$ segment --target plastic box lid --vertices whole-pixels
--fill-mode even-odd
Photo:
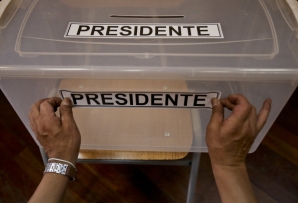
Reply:
[[[83,1],[77,0],[11,0],[10,4],[4,12],[1,18],[6,19],[0,23],[0,76],[35,77],[97,77],[108,78],[115,77],[126,78],[178,78],[236,80],[242,79],[255,80],[292,80],[296,77],[297,63],[297,21],[294,13],[286,1],[252,0],[253,1],[239,0],[222,1],[216,0],[161,0],[157,1],[141,0],[137,1],[131,0],[87,0]],[[74,30],[80,25],[89,26],[89,32],[84,32],[87,27],[81,27],[80,37]],[[202,35],[198,37],[188,37],[189,32],[198,32],[198,28]],[[217,25],[219,36],[212,37],[210,33]],[[131,36],[119,36],[121,32],[127,34],[127,26],[130,27]],[[142,29],[144,36],[140,36],[140,26],[147,27]],[[164,36],[169,34],[170,26],[172,37]],[[139,32],[133,33],[136,26]],[[153,31],[153,35],[148,35],[149,31]],[[103,27],[102,33],[97,31]],[[181,28],[183,33],[178,35]],[[91,34],[93,27],[95,31]]]

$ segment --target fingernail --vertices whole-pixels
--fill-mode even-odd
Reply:
[[[216,98],[212,98],[211,101],[212,107],[216,106],[218,103],[218,99]]]
[[[71,105],[71,100],[69,98],[65,98],[62,102],[63,105],[71,106],[72,104]]]

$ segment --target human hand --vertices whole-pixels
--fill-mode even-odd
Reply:
[[[39,101],[32,105],[30,111],[29,116],[31,129],[33,130],[38,140],[44,149],[46,153],[49,158],[56,158],[65,160],[70,162],[74,164],[76,163],[80,147],[81,139],[80,133],[73,117],[71,100],[69,98],[65,98],[63,101],[58,97],[51,97],[53,98],[44,99]],[[60,118],[55,113],[58,107],[60,111]]]
[[[258,115],[255,108],[255,107],[251,105],[243,95],[231,95],[227,98],[219,99],[212,99],[212,106],[213,106],[211,119],[207,127],[207,134],[206,139],[210,157],[213,166],[237,166],[244,163],[247,154],[256,137],[265,124],[271,108],[271,99],[264,100],[263,106]],[[224,119],[224,106],[233,112],[228,118]]]

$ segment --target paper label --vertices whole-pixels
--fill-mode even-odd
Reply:
[[[221,92],[182,92],[178,93],[174,92],[74,92],[66,90],[60,90],[60,94],[63,99],[67,97],[71,99],[74,107],[134,107],[157,108],[212,108],[211,101],[212,98],[220,98]]]
[[[221,23],[210,23],[188,24],[128,24],[116,24],[94,23],[79,23],[71,22],[69,24],[64,37],[69,38],[224,38],[220,24]]]

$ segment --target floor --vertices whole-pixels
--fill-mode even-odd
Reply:
[[[76,181],[69,184],[65,197],[64,202],[105,202],[118,202],[143,203],[150,202],[175,203],[185,202],[186,199],[190,166],[159,166],[137,165],[116,165],[94,164],[77,164],[78,172]],[[247,160],[248,172],[259,203],[294,203],[298,202],[298,105],[298,90],[296,90],[256,152],[248,156]],[[1,91],[0,92],[0,175],[0,203],[13,202],[19,203],[28,201],[41,179],[44,168],[38,148]],[[210,203],[220,202],[218,193],[212,173],[208,154],[202,154],[196,190],[195,202]]]

